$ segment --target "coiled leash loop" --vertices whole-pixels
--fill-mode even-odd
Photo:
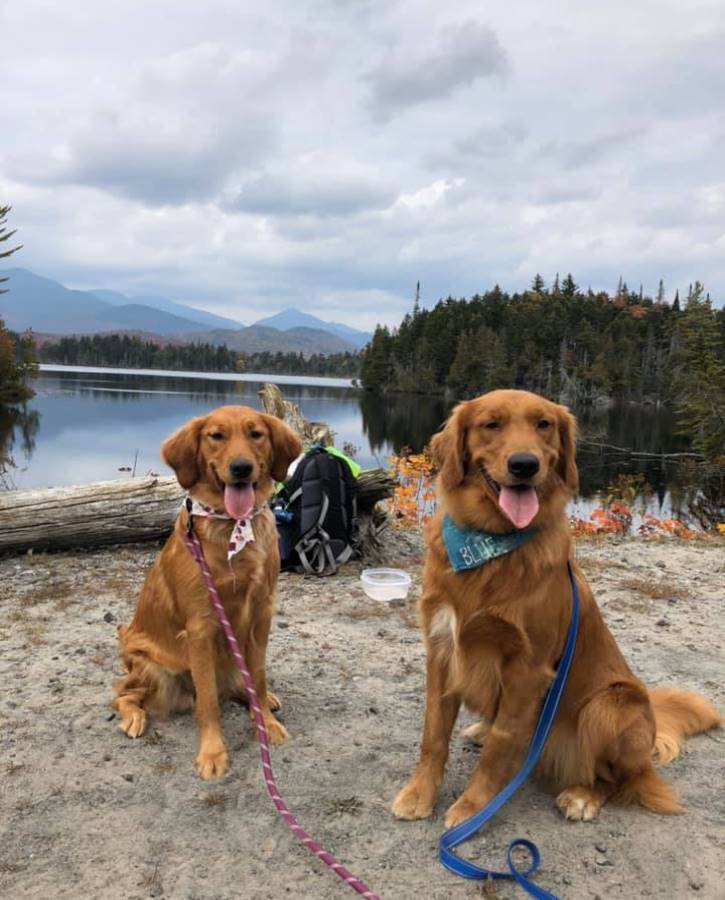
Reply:
[[[559,900],[555,896],[528,879],[539,869],[540,853],[533,841],[518,839],[511,842],[507,850],[508,872],[501,872],[485,869],[459,857],[453,852],[456,847],[471,837],[498,812],[526,780],[539,759],[554,720],[567,680],[575,649],[579,619],[579,592],[571,566],[568,562],[568,573],[572,590],[572,609],[569,627],[563,653],[558,665],[555,678],[547,692],[524,763],[511,781],[481,810],[460,824],[443,833],[439,842],[439,861],[455,875],[475,880],[514,880],[531,896],[540,900]],[[524,870],[518,869],[513,860],[513,851],[517,848],[525,848],[530,857],[529,867]]]

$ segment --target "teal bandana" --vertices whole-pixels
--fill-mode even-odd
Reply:
[[[536,533],[536,528],[507,534],[490,533],[470,528],[461,528],[447,514],[443,520],[443,539],[451,567],[457,572],[478,568],[493,559],[512,552],[528,540]]]

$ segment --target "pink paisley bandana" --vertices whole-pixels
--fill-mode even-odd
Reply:
[[[258,508],[246,519],[233,520],[224,512],[219,512],[203,504],[191,497],[191,515],[196,516],[230,520],[234,523],[227,550],[227,558],[229,562],[250,543],[255,543],[251,520],[263,510]],[[187,509],[185,499],[182,506]]]

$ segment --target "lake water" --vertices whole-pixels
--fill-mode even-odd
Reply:
[[[151,472],[169,474],[158,453],[162,440],[189,418],[226,403],[259,406],[257,391],[265,380],[282,384],[284,397],[299,405],[307,419],[327,422],[336,433],[337,447],[347,442],[358,448],[357,459],[363,467],[385,465],[388,455],[407,446],[418,452],[444,420],[449,408],[443,398],[405,395],[374,397],[354,392],[345,379],[319,379],[300,376],[226,375],[71,367],[46,367],[33,384],[36,394],[21,413],[0,412],[0,439],[9,444],[16,466],[10,477],[18,489],[76,484],[131,476],[118,470],[135,464],[137,476]],[[649,452],[682,450],[670,412],[647,407],[628,406],[590,412],[580,419],[584,431],[602,442]],[[656,460],[638,462],[582,448],[579,457],[582,497],[572,511],[587,515],[597,495],[619,473],[641,471],[654,490],[647,507],[656,514],[669,514],[674,468]]]

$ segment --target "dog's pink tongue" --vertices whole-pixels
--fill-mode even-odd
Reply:
[[[530,487],[512,488],[502,484],[498,501],[501,509],[518,530],[527,527],[536,515],[539,509],[538,497],[534,488]]]
[[[224,494],[224,504],[226,512],[230,517],[238,520],[245,519],[249,516],[253,509],[255,501],[255,496],[253,486],[249,484],[242,487],[238,487],[230,485],[225,485]]]

